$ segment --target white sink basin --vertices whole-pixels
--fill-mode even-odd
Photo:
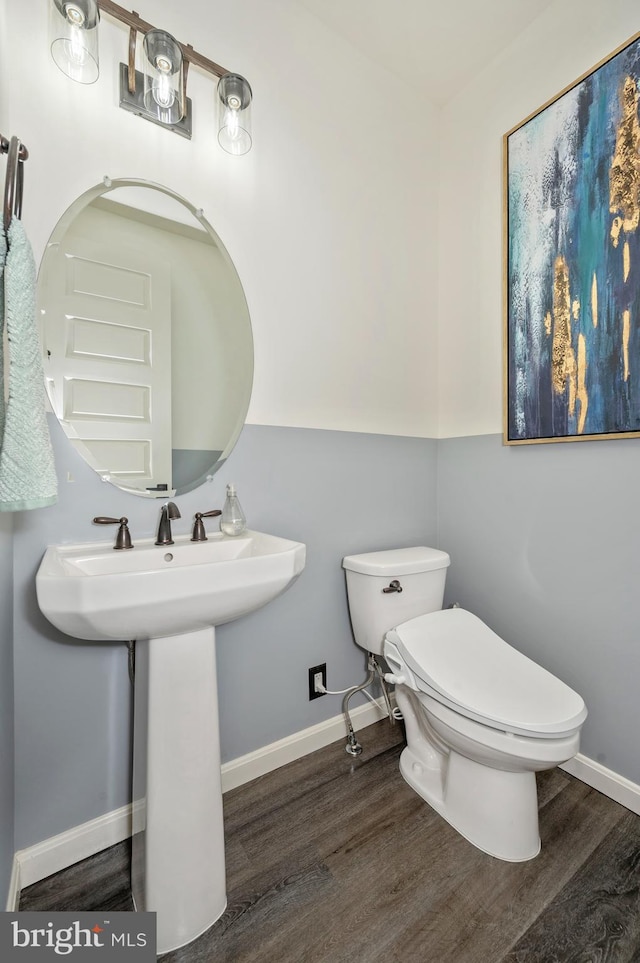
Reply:
[[[74,637],[92,641],[114,641],[146,639],[182,634],[233,620],[266,604],[284,591],[303,570],[305,562],[305,544],[258,532],[248,531],[240,536],[213,535],[203,542],[191,542],[188,536],[177,536],[172,546],[155,546],[153,539],[137,540],[133,549],[114,551],[112,542],[51,546],[47,549],[36,577],[38,603],[43,613],[57,628]]]

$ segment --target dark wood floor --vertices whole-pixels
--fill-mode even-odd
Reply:
[[[208,932],[187,947],[162,957],[165,963],[454,963],[640,963],[640,818],[557,768],[540,776],[539,786],[542,851],[534,861],[507,864],[481,853],[459,836],[404,783],[398,771],[402,726],[381,722],[358,733],[365,752],[355,760],[344,752],[344,739],[225,795],[225,825],[229,905],[224,915]],[[23,890],[20,910],[131,910],[128,845],[123,843]]]

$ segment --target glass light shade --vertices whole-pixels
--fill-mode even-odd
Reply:
[[[230,154],[239,155],[246,154],[252,147],[251,125],[251,111],[252,93],[250,85],[245,78],[236,74],[225,74],[220,79],[217,86],[217,116],[218,140],[221,147]]]
[[[96,0],[51,0],[50,9],[50,40],[52,57],[59,69],[74,81],[86,84],[94,83],[99,77],[98,27],[100,15]]]
[[[156,114],[160,123],[175,124],[183,118],[184,91],[183,56],[179,43],[168,33],[157,29],[152,29],[145,35],[143,43],[144,61],[143,67],[144,77],[144,104],[147,110]]]

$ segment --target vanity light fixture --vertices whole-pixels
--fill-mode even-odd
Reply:
[[[216,119],[220,146],[230,154],[240,155],[249,151],[252,144],[250,119],[252,95],[251,87],[244,77],[229,71],[195,51],[192,46],[182,44],[168,33],[141,19],[136,12],[127,10],[111,0],[50,0],[50,28],[52,57],[59,68],[73,80],[87,84],[95,82],[99,75],[98,28],[101,12],[129,26],[128,64],[120,64],[120,107],[191,139],[192,132],[192,104],[186,93],[189,63],[218,78],[216,94]],[[142,36],[143,71],[136,71],[135,66],[138,33]]]
[[[50,25],[51,53],[55,63],[70,78],[80,83],[90,84],[95,82],[99,75],[98,26],[100,16],[97,0],[52,0],[50,7]]]
[[[143,42],[144,60],[143,92],[144,116],[153,115],[147,118],[171,127],[181,121],[186,114],[185,107],[185,92],[184,61],[180,45],[169,33],[155,28],[145,34]],[[124,95],[129,94],[128,86],[124,86]]]
[[[252,98],[252,92],[249,83],[241,75],[228,73],[219,79],[217,87],[217,116],[218,138],[221,147],[229,153],[237,155],[243,154],[249,151],[252,143],[250,121],[250,110]]]

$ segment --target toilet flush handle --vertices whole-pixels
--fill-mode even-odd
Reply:
[[[389,585],[389,586],[382,589],[382,592],[386,594],[393,593],[400,593],[404,590],[398,580],[392,580]]]

